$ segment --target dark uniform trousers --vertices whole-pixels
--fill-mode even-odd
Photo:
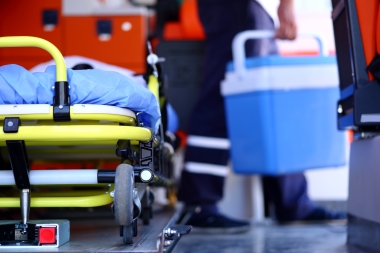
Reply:
[[[225,176],[229,173],[227,165],[229,158],[229,144],[223,98],[220,93],[220,83],[225,74],[226,64],[232,60],[232,41],[235,35],[241,31],[259,29],[274,30],[274,24],[272,19],[258,3],[252,0],[198,0],[198,12],[206,34],[204,70],[199,98],[193,112],[190,122],[188,144],[186,150],[184,168],[181,178],[179,197],[187,205],[214,205],[222,199]],[[305,177],[302,173],[271,177],[263,177],[264,198],[275,206],[275,214],[278,220],[288,220],[301,219],[309,214],[315,206],[307,195],[307,183]],[[246,56],[252,56],[275,54],[279,53],[274,39],[267,39],[263,40],[249,40],[246,44]]]

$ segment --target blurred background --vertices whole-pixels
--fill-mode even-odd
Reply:
[[[202,73],[203,47],[204,34],[197,16],[195,1],[191,0],[79,0],[0,0],[0,36],[27,35],[45,38],[57,46],[64,56],[82,56],[127,69],[134,75],[143,74],[146,70],[146,41],[150,40],[159,57],[166,58],[163,65],[167,78],[167,96],[179,116],[178,134],[185,137],[190,113],[195,103]],[[317,41],[308,35],[318,35],[324,39],[327,50],[330,55],[335,55],[334,38],[331,17],[332,6],[329,0],[295,0],[296,15],[300,35],[294,42],[278,41],[280,52],[283,56],[306,55],[317,55],[319,50]],[[315,169],[307,171],[308,190],[310,198],[334,209],[345,210],[345,204],[348,197],[348,168],[342,167],[319,170]],[[30,69],[40,64],[51,60],[49,55],[41,50],[32,48],[7,48],[0,50],[0,65],[16,63]],[[240,180],[253,180],[248,176],[238,176],[231,171],[226,183],[227,193],[220,207],[233,216],[242,216],[228,209],[238,200],[242,206],[245,199],[234,198],[234,191],[239,191]],[[88,166],[72,161],[46,164],[34,159],[33,168],[80,168]],[[270,12],[276,24],[276,8],[280,1],[260,1]],[[106,168],[114,168],[115,162],[106,155],[100,165]],[[183,152],[179,151],[176,158],[178,176],[182,166]]]

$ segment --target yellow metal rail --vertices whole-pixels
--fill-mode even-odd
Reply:
[[[109,204],[113,202],[113,198],[110,197],[109,192],[103,192],[102,194],[90,196],[86,196],[72,197],[73,196],[65,197],[33,197],[32,195],[31,202],[31,207],[90,207],[103,206]],[[16,208],[20,208],[20,201],[19,197],[2,197],[0,200],[0,207]]]
[[[37,47],[45,50],[51,54],[55,61],[56,65],[56,81],[67,81],[67,76],[66,65],[64,59],[62,55],[55,45],[46,40],[40,38],[29,36],[11,36],[7,37],[0,37],[0,47]]]
[[[101,143],[108,141],[114,141],[115,144],[119,140],[134,140],[146,142],[152,139],[152,133],[150,129],[141,127],[129,126],[105,125],[74,125],[56,126],[20,126],[17,133],[0,133],[0,145],[4,145],[5,140],[22,140],[36,142],[40,142],[48,146],[53,145],[58,146],[60,141],[66,145],[77,145],[83,143],[99,141]]]

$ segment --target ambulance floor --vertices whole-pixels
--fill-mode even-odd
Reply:
[[[195,231],[182,237],[172,252],[177,253],[326,253],[363,253],[367,251],[346,245],[347,235],[347,228],[345,222],[327,223],[312,223],[280,225],[267,221],[267,222],[253,225],[250,231],[240,234],[222,234],[216,235],[195,233]],[[109,209],[105,208],[83,209],[46,209],[32,210],[31,215],[33,219],[65,218],[70,220],[71,226],[71,240],[57,249],[45,249],[43,252],[160,252],[157,248],[157,237],[165,226],[172,221],[178,211],[169,209],[156,210],[150,226],[143,226],[139,220],[139,234],[133,246],[123,245],[122,239],[119,235],[119,230]],[[0,219],[19,219],[16,209],[0,210]],[[43,250],[18,249],[9,251],[0,248],[0,252],[40,252]]]
[[[120,252],[141,253],[150,252],[148,253],[160,252],[158,242],[161,233],[166,226],[173,224],[179,214],[178,211],[172,208],[162,208],[154,210],[153,218],[148,225],[143,225],[140,219],[138,221],[138,236],[134,238],[134,245],[127,245],[123,244],[123,240],[120,236],[120,230],[113,217],[110,207],[99,207],[95,208],[77,208],[31,209],[31,219],[68,219],[70,222],[70,241],[57,248],[40,248],[42,247],[30,248],[22,247],[9,249],[5,247],[0,247],[0,252],[99,252]],[[19,220],[19,210],[16,209],[0,210],[0,215],[1,219],[14,220]]]
[[[304,224],[282,225],[269,224],[253,225],[251,230],[247,233],[231,235],[227,234],[215,235],[199,234],[191,233],[180,240],[173,252],[174,253],[362,253],[367,251],[346,245],[347,235],[347,225],[341,222],[340,223],[320,224]]]

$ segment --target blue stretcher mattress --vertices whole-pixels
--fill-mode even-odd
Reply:
[[[69,93],[72,104],[95,104],[116,106],[129,109],[135,112],[142,112],[141,119],[145,125],[153,129],[157,130],[160,114],[160,110],[155,96],[146,88],[127,77],[116,72],[99,70],[100,69],[78,70],[67,69],[67,75],[70,88]],[[32,73],[20,66],[12,64],[0,67],[0,104],[52,104],[54,93],[53,87],[56,80],[56,66],[50,66],[43,72]]]

